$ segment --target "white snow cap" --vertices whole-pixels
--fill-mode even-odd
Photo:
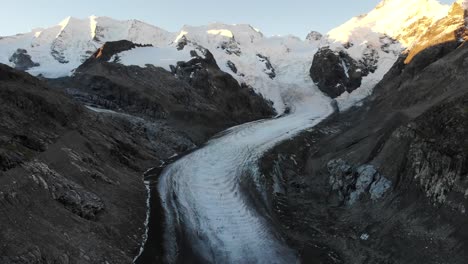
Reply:
[[[450,6],[441,4],[436,0],[384,0],[377,5],[376,8],[367,14],[355,17],[339,27],[334,29],[328,33],[330,39],[344,43],[349,41],[353,41],[356,36],[359,38],[367,31],[375,33],[385,34],[400,41],[404,46],[408,46],[412,43],[405,39],[397,39],[404,33],[406,29],[421,18],[431,18],[435,21],[447,15]]]

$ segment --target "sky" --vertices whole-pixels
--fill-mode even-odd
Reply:
[[[374,8],[381,0],[285,0],[176,0],[37,0],[0,0],[2,8],[0,19],[0,37],[30,31],[34,28],[52,26],[69,16],[84,18],[94,15],[99,16],[107,16],[117,19],[137,19],[173,32],[178,31],[184,24],[196,26],[216,22],[221,22],[231,24],[250,24],[259,29],[267,36],[291,34],[303,38],[312,30],[324,33],[345,22],[352,17],[366,13]],[[455,0],[441,0],[442,3],[451,3]]]

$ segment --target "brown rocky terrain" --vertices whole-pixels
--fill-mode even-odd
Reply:
[[[416,55],[408,64],[403,63],[407,57],[402,57],[376,87],[373,94],[362,107],[335,114],[312,130],[275,148],[263,158],[262,164],[265,177],[272,184],[280,184],[283,190],[275,192],[271,189],[275,219],[292,245],[298,249],[304,262],[309,263],[466,263],[468,248],[466,223],[468,160],[468,142],[465,137],[468,132],[468,90],[466,73],[468,46],[466,42],[450,41],[427,48]]]

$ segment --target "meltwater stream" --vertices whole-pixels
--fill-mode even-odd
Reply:
[[[295,263],[296,255],[275,232],[266,219],[252,205],[242,191],[241,184],[242,177],[252,177],[251,181],[256,182],[257,162],[264,152],[280,142],[291,137],[321,121],[333,111],[328,99],[316,94],[299,98],[291,106],[291,113],[283,117],[253,122],[231,128],[209,142],[203,147],[181,158],[164,169],[159,178],[158,190],[164,212],[164,231],[163,231],[165,263],[189,262],[184,255],[185,247],[189,245],[192,256],[196,255],[200,263]]]

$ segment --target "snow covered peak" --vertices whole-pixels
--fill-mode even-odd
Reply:
[[[101,17],[91,16],[84,19],[80,19],[72,17],[67,17],[55,26],[44,29],[36,29],[28,33],[8,37],[0,38],[0,62],[14,66],[10,61],[10,57],[19,49],[26,50],[32,61],[40,65],[30,69],[29,72],[33,74],[41,74],[47,77],[53,78],[68,75],[83,62],[101,46],[107,41],[127,40],[141,44],[151,44],[155,46],[165,46],[173,41],[175,34],[137,20],[129,20],[121,21],[106,17]]]
[[[192,58],[191,50],[209,50],[213,56],[221,70],[231,74],[236,80],[252,87],[259,93],[273,102],[279,114],[286,108],[290,97],[298,91],[317,92],[309,73],[315,54],[320,46],[327,46],[336,51],[346,52],[361,65],[365,65],[372,73],[362,83],[367,86],[353,98],[339,98],[339,100],[353,102],[368,95],[371,90],[391,66],[402,50],[400,43],[407,47],[436,21],[447,14],[448,6],[441,5],[435,0],[384,0],[370,13],[352,19],[330,32],[326,38],[317,32],[310,32],[305,41],[290,35],[285,36],[265,37],[259,30],[247,24],[233,24],[214,23],[202,26],[184,26],[179,32],[170,32],[137,20],[120,21],[107,17],[92,16],[84,19],[69,17],[53,27],[35,30],[29,33],[8,37],[0,38],[0,62],[16,67],[27,69],[30,73],[51,78],[68,76],[106,42],[123,40],[127,40],[137,44],[150,44],[154,47],[140,47],[119,54],[119,60],[114,58],[113,62],[131,65],[143,66],[151,64],[169,69],[180,60],[188,60]],[[16,65],[22,60],[11,60],[14,54],[18,57],[27,58],[28,65]]]
[[[214,23],[204,26],[191,26],[185,25],[180,31],[178,35],[175,39],[175,43],[182,39],[182,37],[203,46],[208,46],[213,43],[220,43],[225,42],[234,41],[241,44],[253,43],[264,38],[263,34],[261,32],[250,25],[246,24],[236,24],[232,25],[220,23]]]
[[[59,25],[60,25],[63,30],[70,22],[70,20],[72,20],[72,18],[73,17],[69,16],[67,17],[58,24]]]
[[[318,41],[304,41],[297,37],[290,35],[286,36],[266,37],[259,30],[248,24],[232,24],[214,23],[202,26],[185,26],[178,32],[170,32],[137,20],[121,21],[106,17],[92,16],[84,19],[68,17],[55,26],[16,36],[0,38],[0,62],[24,69],[33,74],[53,78],[69,75],[106,42],[112,41],[127,40],[137,44],[150,44],[154,47],[140,47],[120,53],[111,61],[129,65],[138,65],[144,67],[148,64],[162,67],[168,70],[179,61],[191,60],[191,50],[209,50],[222,70],[230,74],[241,83],[247,84],[272,102],[279,113],[283,111],[288,100],[282,95],[285,90],[293,89],[311,92],[314,86],[308,73],[315,53],[319,45]],[[27,65],[17,65],[20,60],[11,60],[13,53],[30,59]],[[318,39],[319,33],[310,35],[310,39]]]
[[[371,93],[375,85],[380,81],[397,59],[402,51],[411,49],[416,42],[439,20],[447,16],[450,6],[441,4],[436,0],[383,0],[369,13],[352,18],[342,25],[330,31],[321,44],[324,49],[330,49],[335,52],[346,54],[369,74],[363,77],[361,86],[350,93],[344,92],[337,100],[340,108],[347,108],[350,104],[363,99]]]
[[[365,35],[375,33],[384,34],[399,41],[405,47],[410,46],[417,36],[426,30],[428,25],[442,18],[447,15],[449,9],[449,5],[443,5],[435,0],[384,0],[376,6],[376,8],[367,14],[355,17],[339,27],[334,29],[328,33],[329,38],[334,41],[338,41],[344,43],[357,41]]]

